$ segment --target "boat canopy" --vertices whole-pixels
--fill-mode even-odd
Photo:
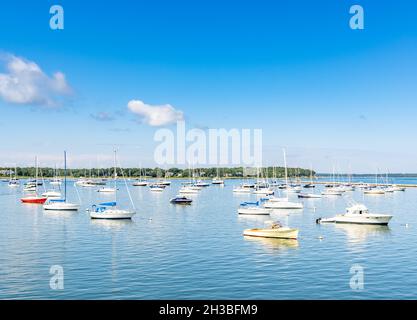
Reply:
[[[116,206],[116,202],[104,202],[106,203],[101,203],[98,205],[103,206],[109,206],[113,207]]]
[[[53,202],[65,202],[65,199],[51,199],[48,201]]]

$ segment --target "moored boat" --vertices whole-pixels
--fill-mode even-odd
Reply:
[[[387,225],[391,219],[393,215],[381,214],[375,214],[369,213],[368,209],[365,205],[361,204],[356,204],[346,209],[346,213],[337,215],[335,217],[327,218],[320,218],[315,221],[318,223],[341,223],[364,224],[368,224]]]
[[[279,222],[274,222],[267,228],[263,228],[247,229],[243,231],[243,235],[245,236],[258,237],[270,238],[291,239],[297,239],[299,231],[300,230],[287,227],[283,227]]]

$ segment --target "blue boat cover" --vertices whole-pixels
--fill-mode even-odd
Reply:
[[[48,201],[53,202],[65,202],[65,199],[51,199]]]
[[[107,202],[103,203],[98,204],[101,206],[116,206],[116,202]]]

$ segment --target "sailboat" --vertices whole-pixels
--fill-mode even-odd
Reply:
[[[12,178],[12,174],[10,170],[10,179],[8,185],[9,187],[14,188],[19,187],[20,183],[19,185],[19,180],[17,178],[17,167],[15,166],[14,174],[15,176],[16,177]]]
[[[219,168],[217,168],[216,171],[216,177],[213,178],[212,183],[213,184],[220,184],[220,185],[224,184],[224,180],[219,177]]]
[[[35,194],[24,196],[26,197],[21,198],[21,202],[24,203],[40,204],[44,204],[46,202],[47,198],[48,197],[43,196],[39,196],[37,193],[38,179],[38,168],[37,157],[35,157],[35,181],[31,188],[31,192],[33,189],[34,193]]]
[[[275,209],[303,209],[303,204],[298,202],[290,202],[287,194],[287,198],[282,198],[278,201],[272,201],[270,200],[265,202],[263,206],[266,208]],[[286,186],[288,189],[288,174],[286,158],[286,153],[284,148],[283,151],[284,158],[285,176]]]
[[[312,192],[314,193],[302,193],[298,194],[298,197],[301,198],[322,198],[322,196],[323,195]],[[312,172],[313,174],[312,165],[310,168],[310,183],[305,185],[304,184],[304,188],[315,188],[315,186],[313,183],[313,177]]]
[[[67,202],[67,179],[66,158],[66,151],[64,151],[64,196],[63,198],[55,199],[48,199],[48,201],[43,207],[44,210],[65,211],[76,211],[79,209],[79,205],[77,204]]]
[[[136,212],[133,208],[133,210],[125,209],[117,209],[117,194],[116,179],[117,175],[116,168],[116,149],[114,152],[114,188],[116,191],[114,192],[115,196],[115,201],[109,202],[100,203],[99,205],[93,205],[90,211],[90,218],[93,219],[131,219]],[[127,191],[132,205],[134,207],[132,199],[131,199],[129,190],[127,187]]]
[[[142,173],[142,169],[140,166],[140,176],[139,180],[137,180],[131,185],[136,186],[146,186],[148,185],[148,181],[144,180],[143,181]],[[145,175],[146,177],[146,173],[145,171]]]

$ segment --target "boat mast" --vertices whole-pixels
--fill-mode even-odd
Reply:
[[[38,175],[38,171],[37,156],[35,156],[35,193],[37,193]]]
[[[64,201],[66,202],[67,186],[67,175],[66,158],[66,151],[64,151]]]
[[[116,169],[116,150],[114,150],[114,181],[115,197],[115,201],[117,204],[116,200],[117,202],[117,195],[116,180],[116,174],[117,176]]]
[[[288,188],[288,174],[287,169],[286,154],[285,148],[283,148],[284,162],[285,175],[285,179],[287,190]]]

